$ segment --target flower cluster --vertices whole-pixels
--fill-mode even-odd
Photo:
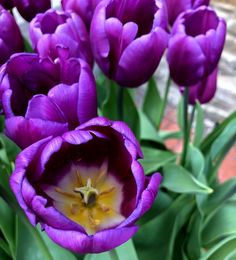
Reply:
[[[145,0],[86,0],[78,1],[62,0],[62,11],[50,10],[50,0],[26,1],[14,0],[14,5],[25,19],[30,22],[29,33],[34,53],[23,53],[23,43],[21,34],[13,17],[8,11],[0,7],[0,65],[0,100],[5,119],[5,134],[23,150],[18,156],[10,183],[20,205],[33,225],[39,223],[51,239],[63,247],[79,253],[100,252],[112,249],[130,239],[138,229],[135,223],[151,206],[156,196],[161,179],[160,173],[155,173],[150,177],[145,177],[144,171],[138,160],[143,157],[140,146],[134,135],[125,123],[97,116],[97,97],[93,66],[95,62],[103,73],[122,87],[137,87],[148,81],[157,68],[166,50],[172,79],[179,85],[181,90],[186,87],[190,88],[189,103],[194,104],[197,100],[203,103],[209,101],[214,95],[216,88],[217,66],[224,44],[226,28],[224,20],[218,17],[214,10],[207,6],[209,1],[181,1],[174,5],[173,1]],[[2,5],[10,10],[13,6],[10,2],[2,1]]]

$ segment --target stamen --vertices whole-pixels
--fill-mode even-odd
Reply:
[[[64,196],[71,198],[76,198],[76,196],[75,195],[68,192],[62,190],[61,188],[57,187],[55,189],[56,192]]]
[[[98,203],[97,203],[100,209],[104,212],[107,212],[111,209],[104,204]]]
[[[82,179],[80,173],[78,169],[76,172],[77,181],[80,187],[84,186],[83,185]]]
[[[79,209],[80,211],[80,208],[78,204],[76,204],[72,203],[71,206],[71,214],[74,215],[76,214]],[[82,209],[82,208],[81,207],[81,209]]]
[[[100,168],[100,171],[98,175],[95,180],[94,185],[95,188],[99,182],[104,178],[107,173],[107,168],[108,164],[107,160],[105,160]]]
[[[114,191],[115,189],[114,185],[113,187],[112,187],[109,189],[102,192],[97,196],[101,197],[99,196],[104,196]]]
[[[91,227],[95,228],[100,225],[101,221],[98,219],[94,219],[91,211],[88,211],[88,219],[91,226]]]

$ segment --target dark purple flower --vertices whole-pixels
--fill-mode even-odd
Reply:
[[[33,46],[33,48],[37,50],[41,57],[50,57],[54,59],[58,57],[58,46],[68,49],[69,53],[69,57],[78,57],[83,59],[91,65],[93,64],[93,58],[91,49],[90,44],[89,36],[85,26],[83,22],[79,16],[74,13],[56,11],[51,9],[43,14],[39,14],[31,21],[30,26],[30,36]]]
[[[218,69],[216,68],[211,74],[200,82],[195,85],[190,87],[189,90],[189,95],[188,100],[189,104],[194,105],[195,105],[197,101],[202,104],[208,103],[214,96],[217,88],[217,75]],[[183,92],[184,87],[180,87],[181,92]]]
[[[4,7],[4,8],[9,10],[13,8],[14,6],[13,0],[0,0],[0,5]]]
[[[195,10],[188,11],[179,16],[173,27],[172,34],[169,43],[167,57],[172,78],[178,85],[187,86],[191,86],[196,84],[211,74],[218,64],[224,46],[226,31],[226,24],[224,20],[218,17],[214,10],[209,7],[203,7],[203,6]]]
[[[95,59],[102,70],[107,76],[123,86],[132,87],[136,87],[147,81],[152,75],[156,69],[167,45],[168,35],[164,29],[167,23],[167,19],[161,4],[157,1],[153,0],[129,0],[125,1],[115,0],[110,0],[106,1],[102,1],[96,8],[92,21],[90,31],[91,43]]]
[[[36,14],[45,12],[47,10],[51,8],[51,1],[49,0],[14,0],[14,2],[15,6],[20,14],[25,20],[30,21],[34,18]]]
[[[167,8],[168,16],[168,18],[170,25],[174,25],[173,24],[180,13],[184,12],[191,9],[195,9],[203,5],[208,6],[210,1],[211,0],[165,0]]]
[[[0,91],[3,109],[6,116],[5,126],[6,128],[6,135],[22,148],[24,148],[41,139],[51,135],[56,136],[61,134],[76,127],[80,124],[85,122],[97,115],[96,91],[94,78],[89,65],[82,60],[73,58],[64,60],[58,60],[54,63],[49,59],[40,59],[37,54],[26,54],[22,53],[11,57],[7,64],[3,65],[0,72]]]
[[[32,145],[19,154],[16,163],[16,167],[10,181],[11,187],[32,225],[40,223],[42,228],[54,242],[72,251],[80,253],[97,253],[109,250],[125,242],[132,237],[138,228],[135,223],[151,206],[155,198],[162,177],[158,173],[146,178],[141,164],[137,161],[142,155],[139,145],[130,129],[122,122],[113,122],[104,118],[94,118],[76,129],[55,138],[50,137]]]
[[[23,40],[19,29],[12,15],[7,10],[3,9],[0,4],[0,65],[1,65],[7,61],[12,54],[18,52],[23,51],[24,46],[23,45]]]
[[[101,2],[101,0],[62,0],[61,3],[64,10],[68,11],[70,10],[78,14],[82,19],[86,25],[87,29],[91,28],[90,27],[90,25],[93,15],[94,11],[99,2]]]

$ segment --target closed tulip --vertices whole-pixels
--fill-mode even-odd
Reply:
[[[156,69],[161,59],[167,45],[168,39],[168,35],[165,30],[167,22],[166,15],[164,14],[165,10],[160,2],[153,0],[129,0],[125,1],[115,0],[103,1],[97,6],[91,24],[90,33],[91,43],[95,59],[102,71],[111,79],[123,86],[130,87],[136,87],[147,81],[152,75]]]
[[[168,47],[167,57],[169,65],[171,77],[178,85],[187,86],[191,86],[196,84],[211,74],[216,68],[220,58],[224,45],[226,33],[226,23],[222,18],[218,17],[214,10],[209,7],[199,7],[198,9],[185,12],[178,18],[174,25]]]

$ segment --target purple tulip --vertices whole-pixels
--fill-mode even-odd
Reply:
[[[7,61],[12,54],[18,52],[23,51],[24,46],[23,45],[23,40],[19,29],[12,15],[7,10],[3,9],[0,4],[0,65],[1,65]]]
[[[172,78],[178,85],[187,86],[191,86],[196,84],[201,81],[213,72],[218,63],[224,46],[226,31],[226,24],[224,20],[218,17],[214,10],[209,7],[203,7],[203,6],[195,10],[188,11],[179,16],[174,25],[169,43],[167,57]]]
[[[14,5],[13,0],[0,0],[0,5],[6,9],[10,10],[11,9],[15,6]]]
[[[61,12],[50,9],[43,14],[39,14],[31,21],[30,26],[30,36],[34,49],[38,49],[37,50],[41,57],[50,57],[54,59],[58,57],[58,46],[69,49],[69,57],[78,57],[83,59],[89,63],[92,67],[93,62],[93,58],[88,33],[84,24],[80,17],[74,13],[65,12]]]
[[[52,240],[61,246],[78,253],[97,253],[109,250],[125,242],[132,237],[138,228],[135,223],[151,206],[155,198],[162,177],[158,173],[146,178],[141,164],[137,161],[142,155],[139,145],[130,129],[122,122],[114,122],[101,117],[95,118],[80,126],[75,130],[54,138],[50,137],[33,144],[18,155],[16,162],[16,167],[10,181],[11,187],[20,205],[33,226],[40,222],[42,228]]]
[[[189,92],[188,103],[192,105],[195,105],[197,101],[202,104],[208,103],[214,96],[217,88],[217,75],[218,69],[216,68],[210,75],[197,84],[189,88]],[[184,87],[180,87],[181,92],[183,92]]]
[[[6,129],[6,135],[16,143],[19,147],[24,148],[41,139],[51,135],[56,136],[73,129],[80,124],[85,122],[97,115],[97,107],[95,81],[89,65],[82,60],[73,58],[65,60],[58,60],[55,64],[49,59],[40,59],[37,54],[26,54],[22,53],[13,56],[1,69],[0,74],[0,90],[3,109],[6,117],[5,125]]]
[[[191,9],[195,9],[203,5],[208,6],[210,1],[211,0],[165,0],[167,8],[169,24],[172,25],[173,25],[175,21],[179,14],[181,14],[181,13]]]
[[[72,11],[78,14],[82,19],[86,25],[88,30],[90,28],[90,24],[93,16],[94,11],[99,2],[101,2],[101,0],[61,0],[62,8],[67,11]]]
[[[90,31],[91,43],[95,59],[102,70],[107,76],[123,86],[130,87],[136,87],[147,81],[152,75],[156,69],[167,45],[168,35],[164,29],[166,27],[167,21],[162,4],[154,0],[129,0],[125,1],[115,0],[109,0],[107,1],[102,1],[96,8],[92,21]]]
[[[20,14],[26,21],[30,21],[34,18],[36,14],[45,12],[47,10],[51,8],[51,1],[49,0],[14,0],[14,2],[15,6]]]

